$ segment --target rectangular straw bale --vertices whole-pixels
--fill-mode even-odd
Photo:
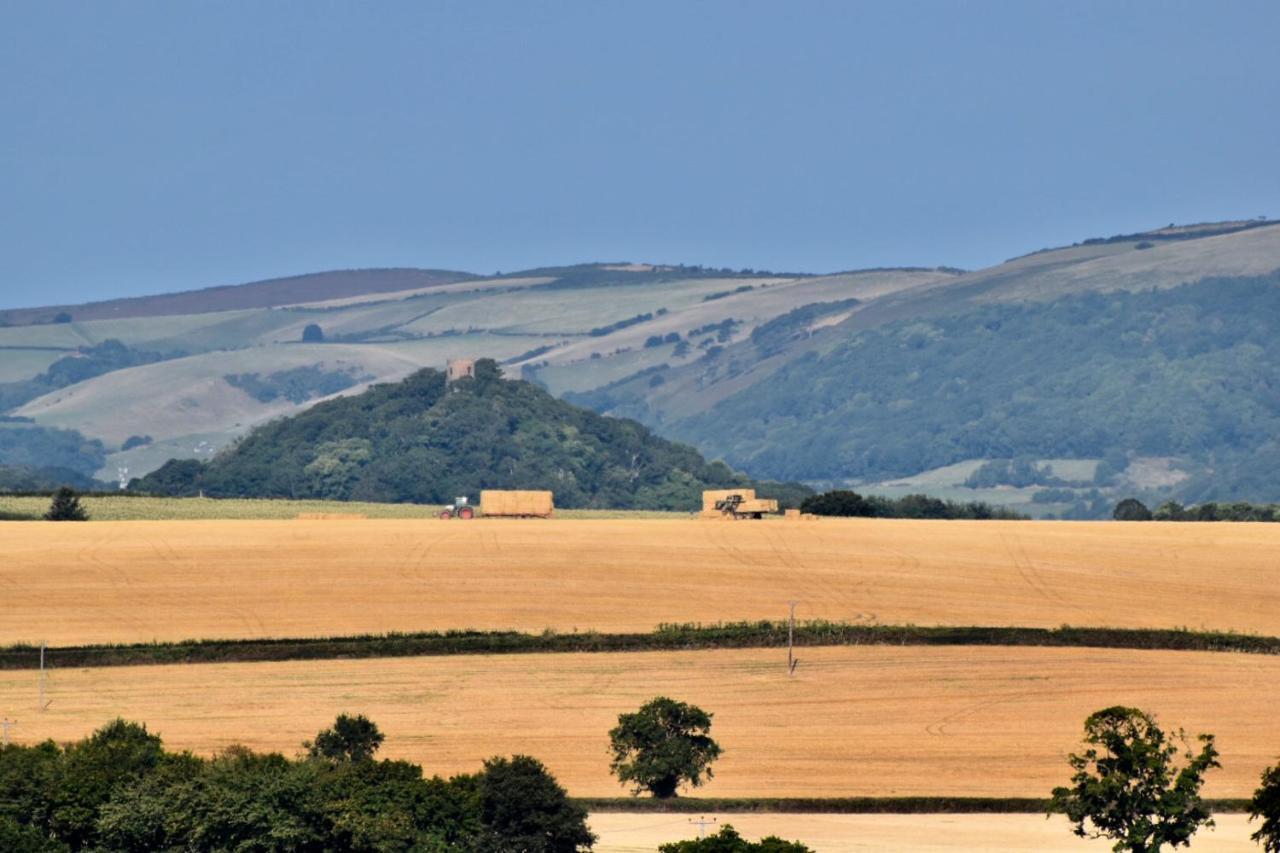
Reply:
[[[484,516],[525,516],[550,517],[553,513],[553,495],[552,491],[528,490],[482,490],[480,495],[481,511]]]

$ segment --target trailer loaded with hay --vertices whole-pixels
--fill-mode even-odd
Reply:
[[[529,518],[551,518],[554,511],[553,493],[549,491],[535,490],[482,490],[480,494],[479,515],[486,517]],[[476,516],[475,509],[468,502],[466,497],[455,498],[455,503],[444,508],[439,515],[443,519],[470,519]]]
[[[723,490],[707,490],[703,492],[703,504],[700,517],[707,518],[748,519],[761,519],[766,514],[777,514],[779,510],[778,500],[757,498],[754,489],[740,488]]]

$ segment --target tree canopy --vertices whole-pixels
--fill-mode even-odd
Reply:
[[[531,383],[503,379],[495,361],[480,359],[474,375],[447,385],[444,373],[427,368],[396,384],[378,385],[359,395],[323,402],[299,414],[256,429],[232,449],[205,465],[176,460],[133,483],[135,489],[162,494],[191,495],[201,491],[209,497],[279,497],[447,504],[457,495],[476,495],[483,488],[552,489],[558,507],[693,509],[699,505],[701,489],[754,485],[762,495],[799,498],[811,492],[802,486],[758,485],[719,462],[708,462],[691,447],[658,438],[635,421],[607,418],[561,401]]]
[[[1199,795],[1205,772],[1220,766],[1212,734],[1200,734],[1198,753],[1186,745],[1185,735],[1180,729],[1171,741],[1148,713],[1134,708],[1115,706],[1091,714],[1085,721],[1085,751],[1068,756],[1073,773],[1070,786],[1053,789],[1049,812],[1066,814],[1077,836],[1114,840],[1113,850],[1134,853],[1157,853],[1164,845],[1186,846],[1199,827],[1213,825],[1209,810]],[[1179,767],[1179,742],[1186,748]]]
[[[658,798],[675,797],[679,787],[686,783],[695,788],[714,776],[710,764],[721,755],[721,748],[709,735],[713,716],[693,705],[663,697],[655,697],[635,712],[618,716],[618,725],[609,732],[612,755],[611,768],[621,783],[633,783],[636,795],[646,790]]]

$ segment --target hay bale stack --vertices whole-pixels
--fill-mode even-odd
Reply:
[[[550,518],[554,511],[552,491],[526,490],[482,490],[480,496],[481,511],[484,516],[495,517],[535,517]]]
[[[744,501],[751,501],[756,499],[755,489],[745,488],[734,488],[736,489],[703,490],[702,514],[720,514],[716,507],[716,503],[733,495],[741,495]]]

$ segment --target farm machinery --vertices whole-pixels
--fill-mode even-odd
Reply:
[[[761,519],[766,514],[775,514],[779,512],[778,500],[757,498],[753,489],[735,489],[733,490],[712,490],[704,491],[702,516],[708,518],[718,517],[732,519]]]
[[[455,498],[455,503],[446,506],[440,513],[439,518],[448,520],[456,517],[464,520],[473,518],[475,514],[474,508],[468,502],[468,496],[460,496]]]
[[[547,491],[523,490],[482,490],[480,494],[480,510],[485,517],[530,518],[551,518],[554,512],[553,492]],[[456,497],[454,503],[447,506],[438,514],[441,519],[470,519],[476,516],[476,507],[470,505],[466,496]]]

